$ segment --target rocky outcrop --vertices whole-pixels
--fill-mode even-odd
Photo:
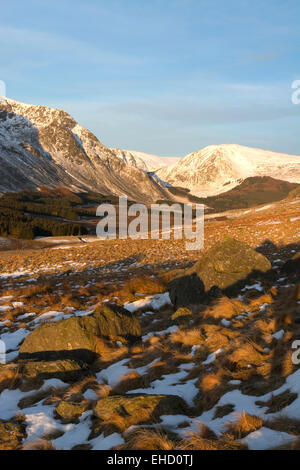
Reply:
[[[194,266],[181,272],[178,276],[169,283],[168,288],[171,300],[175,307],[186,306],[199,303],[205,300],[207,294],[212,293],[217,290],[222,291],[229,295],[234,293],[241,288],[244,283],[257,276],[258,274],[265,273],[271,269],[271,264],[266,257],[256,251],[246,244],[231,238],[227,238],[210,248]]]
[[[0,451],[7,450],[21,450],[21,443],[25,436],[25,426],[21,423],[0,420]]]
[[[141,330],[139,322],[135,315],[121,307],[112,304],[99,307],[94,314],[84,317],[74,317],[58,322],[52,322],[46,323],[40,326],[27,336],[20,348],[20,359],[26,359],[42,361],[73,360],[87,363],[91,363],[98,357],[97,344],[97,338],[102,337],[116,340],[119,339],[131,343],[140,339],[141,335]]]
[[[58,419],[60,419],[63,424],[76,423],[78,423],[78,420],[87,409],[88,408],[87,404],[81,403],[75,403],[62,400],[58,405],[56,408],[55,413]]]
[[[132,425],[148,422],[156,422],[161,415],[174,414],[182,414],[187,412],[187,406],[184,400],[178,396],[166,395],[130,395],[128,396],[112,396],[105,398],[99,400],[94,409],[94,413],[96,417],[105,422],[108,422],[112,420],[113,416],[120,415],[124,418],[126,428]]]
[[[0,192],[15,191],[27,189],[33,190],[44,185],[51,187],[65,187],[75,190],[91,190],[102,194],[127,195],[130,199],[148,202],[166,198],[166,191],[162,184],[140,168],[131,166],[117,156],[114,151],[105,146],[89,131],[81,126],[67,113],[62,110],[41,106],[29,105],[8,99],[5,104],[0,105],[0,164],[2,175],[0,183]]]
[[[74,382],[81,379],[85,375],[89,375],[89,369],[87,365],[82,362],[78,362],[71,360],[58,360],[56,361],[29,361],[22,365],[21,370],[22,377],[26,380],[30,380],[39,379],[45,380],[53,378],[57,378],[65,382]]]

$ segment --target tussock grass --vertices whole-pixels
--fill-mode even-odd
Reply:
[[[202,450],[206,451],[217,450],[245,450],[246,446],[240,442],[236,441],[229,435],[223,435],[219,438],[208,428],[202,424],[200,424],[196,432],[188,432],[186,435],[186,440],[182,441],[180,445],[180,449],[185,450]]]
[[[243,367],[249,364],[260,365],[265,362],[268,356],[264,351],[262,347],[250,340],[246,340],[242,338],[241,340],[237,340],[234,344],[231,352],[227,357],[228,360],[233,363]]]
[[[140,388],[144,388],[146,386],[145,384],[145,380],[138,372],[134,371],[130,372],[129,372],[123,376],[115,387],[114,386],[111,393],[114,394],[119,395],[123,395],[127,393],[128,391]]]
[[[196,328],[192,328],[194,329],[184,330],[177,330],[170,335],[170,339],[171,343],[178,343],[181,345],[187,346],[191,347],[195,345],[203,344],[205,340],[205,338],[202,333],[200,329]]]
[[[176,449],[176,441],[171,440],[166,432],[162,430],[140,429],[132,432],[126,436],[126,443],[122,446],[121,450],[163,450],[168,451]]]
[[[204,392],[209,392],[220,386],[224,383],[224,375],[223,371],[219,369],[216,373],[209,373],[203,376],[196,385]]]
[[[226,432],[231,435],[236,439],[241,439],[251,433],[259,429],[263,426],[263,421],[260,417],[252,415],[244,411],[243,413],[238,415],[236,421],[227,423],[225,426]]]
[[[286,390],[286,391],[280,394],[276,395],[272,395],[270,399],[266,401],[259,401],[261,400],[256,401],[256,404],[264,408],[264,407],[268,408],[266,412],[267,414],[270,413],[275,413],[282,410],[283,409],[288,406],[296,400],[299,394],[290,392],[290,390]]]
[[[224,318],[225,319],[231,319],[236,316],[243,312],[245,308],[244,304],[238,300],[231,300],[227,297],[224,296],[218,299],[210,306],[206,309],[203,315],[203,319],[209,319],[210,317],[216,319]]]
[[[274,430],[289,433],[295,435],[299,435],[300,437],[300,420],[296,419],[292,419],[286,416],[282,415],[271,419],[269,420],[265,420],[264,424],[269,428],[273,429]]]

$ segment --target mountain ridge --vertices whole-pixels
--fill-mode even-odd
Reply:
[[[73,190],[91,190],[106,194],[126,195],[132,199],[144,201],[166,197],[165,188],[149,175],[140,169],[128,165],[117,157],[112,150],[105,146],[89,131],[78,124],[69,114],[62,110],[39,106],[23,104],[7,98],[5,103],[0,106],[0,160],[2,177],[0,183],[0,192],[12,191],[26,189],[33,189],[43,185],[49,185],[50,187],[65,186]]]
[[[73,191],[94,191],[102,194],[125,195],[131,199],[143,202],[154,202],[158,200],[181,200],[170,187],[183,188],[193,196],[202,197],[211,197],[231,190],[249,177],[266,176],[293,183],[300,183],[300,156],[296,156],[233,144],[212,145],[191,153],[182,158],[174,157],[161,157],[141,152],[108,147],[101,143],[94,134],[80,125],[64,110],[22,103],[8,98],[0,106],[0,164],[1,169],[0,192],[15,191],[26,189],[35,189],[41,186],[57,187],[64,186]]]
[[[157,173],[160,178],[174,186],[180,186],[190,190],[194,194],[200,197],[213,196],[232,189],[248,177],[263,176],[269,176],[278,179],[296,183],[300,183],[300,156],[291,155],[259,149],[242,146],[235,144],[225,144],[221,145],[212,145],[187,155],[177,163],[169,167],[160,169]]]

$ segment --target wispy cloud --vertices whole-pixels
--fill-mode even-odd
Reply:
[[[106,50],[99,45],[96,47],[89,43],[70,37],[36,30],[11,27],[0,24],[1,61],[8,62],[13,65],[16,59],[19,67],[20,68],[31,68],[33,64],[37,63],[42,64],[41,57],[46,59],[46,63],[56,62],[60,60],[65,60],[83,65],[87,63],[94,64],[101,64],[109,66],[117,65],[119,67],[126,65],[136,66],[146,62],[147,58],[138,57],[133,53],[121,54]],[[15,64],[12,69],[16,69]]]

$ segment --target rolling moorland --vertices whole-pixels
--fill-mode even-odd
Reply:
[[[93,241],[88,238],[64,237],[47,246],[46,239],[31,241],[32,247],[15,246],[10,251],[4,243],[0,264],[0,317],[1,338],[7,345],[7,363],[0,368],[0,432],[2,449],[239,449],[299,448],[300,433],[299,398],[300,389],[299,368],[292,361],[292,342],[299,337],[299,263],[300,203],[298,192],[294,190],[288,197],[278,202],[246,209],[230,210],[220,221],[215,214],[205,216],[205,250],[200,252],[184,251],[184,240]]]

